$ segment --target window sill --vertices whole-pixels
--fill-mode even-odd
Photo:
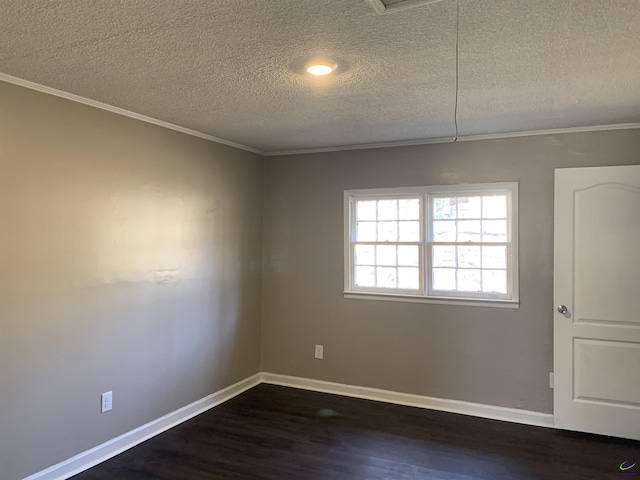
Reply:
[[[350,299],[367,300],[390,301],[397,302],[420,303],[448,305],[485,307],[519,309],[519,302],[510,300],[490,299],[438,297],[425,297],[409,295],[390,294],[386,294],[367,292],[344,292],[344,298]]]

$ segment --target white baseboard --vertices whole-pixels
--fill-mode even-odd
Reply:
[[[461,401],[437,398],[344,384],[262,372],[261,377],[262,383],[284,386],[352,397],[421,408],[436,410],[516,423],[550,428],[554,427],[552,414]]]
[[[107,460],[171,428],[228,400],[261,383],[261,374],[258,373],[232,385],[128,432],[104,443],[30,476],[23,480],[64,480]]]
[[[254,375],[135,429],[30,476],[23,480],[65,480],[113,457],[248,390],[259,384],[264,383],[389,403],[461,414],[522,424],[553,428],[553,415],[538,412],[417,395],[290,376],[263,372]]]

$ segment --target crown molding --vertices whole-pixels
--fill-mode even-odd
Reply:
[[[445,137],[419,140],[388,142],[354,145],[309,149],[287,150],[271,152],[267,151],[263,155],[267,157],[272,156],[277,156],[307,154],[353,150],[381,148],[418,145],[451,143],[473,141],[505,139],[521,137],[566,134],[618,130],[623,130],[640,129],[640,123],[629,123],[625,124],[597,125],[591,126],[573,127],[539,130],[522,131],[487,134],[459,136],[457,137]]]
[[[263,154],[267,157],[273,156],[318,153],[357,150],[383,148],[421,145],[434,144],[453,143],[456,137],[441,137],[430,139],[421,139],[402,141],[397,141],[374,143],[338,146],[332,147],[325,147],[306,149],[275,151],[268,151]]]
[[[388,5],[382,0],[368,0],[368,2],[378,14],[382,14],[400,10],[402,10],[417,6],[423,5],[427,5],[440,2],[444,0],[404,0],[394,3]]]
[[[159,126],[185,134],[243,150],[262,155],[265,155],[261,150],[200,132],[154,118],[120,108],[84,97],[16,77],[0,72],[0,80],[5,82],[59,97],[114,113]]]
[[[576,127],[570,127],[551,129],[523,131],[475,135],[459,136],[457,141],[471,141],[514,138],[521,137],[578,133],[618,130],[640,129],[640,123],[628,123],[626,124],[620,124],[600,125]]]
[[[274,151],[266,151],[233,142],[137,113],[39,84],[0,72],[0,81],[2,81],[66,99],[152,124],[217,143],[247,151],[268,157],[273,156],[308,154],[357,150],[422,145],[487,140],[506,139],[520,137],[617,130],[634,129],[640,129],[640,123],[634,123],[573,127],[500,133],[432,138],[350,145],[302,149]]]

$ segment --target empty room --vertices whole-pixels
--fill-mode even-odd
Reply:
[[[640,474],[640,0],[0,0],[0,480],[428,479],[459,480],[617,479]]]

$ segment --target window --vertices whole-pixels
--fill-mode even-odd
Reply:
[[[488,184],[345,191],[345,296],[369,297],[442,303],[479,303],[497,306],[518,306],[517,229],[517,183]]]

